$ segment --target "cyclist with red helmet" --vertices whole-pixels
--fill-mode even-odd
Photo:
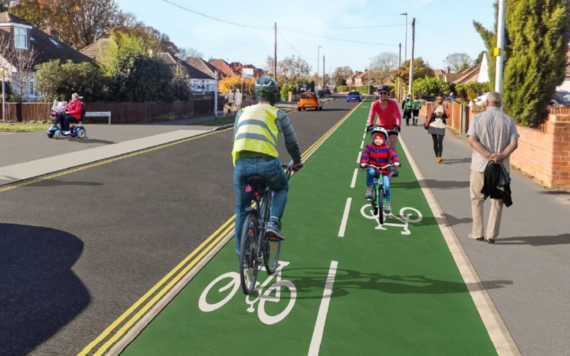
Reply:
[[[389,147],[396,153],[396,145],[398,133],[400,131],[401,119],[399,106],[395,101],[388,98],[389,88],[387,85],[380,85],[378,88],[379,99],[373,102],[371,106],[367,124],[369,132],[374,125],[374,120],[377,115],[378,118],[375,124],[387,130],[389,135]],[[393,173],[393,177],[398,177],[398,171],[394,168]]]

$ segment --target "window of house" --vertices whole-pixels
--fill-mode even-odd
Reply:
[[[29,82],[29,95],[32,97],[37,97],[38,94],[37,93],[35,79],[31,79]]]
[[[14,29],[14,33],[15,47],[18,48],[22,49],[26,49],[28,48],[27,43],[27,29],[23,28],[15,27]]]

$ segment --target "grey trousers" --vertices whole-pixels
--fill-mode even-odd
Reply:
[[[491,209],[487,225],[486,234],[483,234],[484,230],[483,216],[484,196],[481,192],[484,185],[484,173],[480,172],[471,171],[470,180],[470,193],[472,209],[472,216],[473,220],[472,235],[475,237],[480,237],[484,236],[488,239],[496,240],[499,234],[503,205],[503,201],[499,199],[491,199]]]

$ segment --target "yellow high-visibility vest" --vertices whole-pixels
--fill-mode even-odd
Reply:
[[[278,108],[270,105],[253,105],[243,109],[235,130],[234,142],[232,153],[234,166],[235,166],[237,158],[239,152],[244,151],[257,152],[269,156],[278,157],[277,144],[277,138],[279,134],[279,130],[276,123]]]

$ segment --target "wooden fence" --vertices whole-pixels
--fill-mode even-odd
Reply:
[[[213,114],[214,102],[213,98],[207,99],[197,99],[184,102],[162,103],[155,102],[143,103],[130,103],[100,102],[86,103],[86,111],[110,111],[112,114],[112,119],[113,123],[128,123],[147,122],[188,118],[202,115]],[[6,104],[6,120],[9,122],[20,122],[24,123],[49,119],[52,103],[14,103],[10,102]],[[83,121],[90,123],[107,123],[109,118],[103,117],[90,117]],[[0,113],[2,113],[2,108],[0,104]]]

